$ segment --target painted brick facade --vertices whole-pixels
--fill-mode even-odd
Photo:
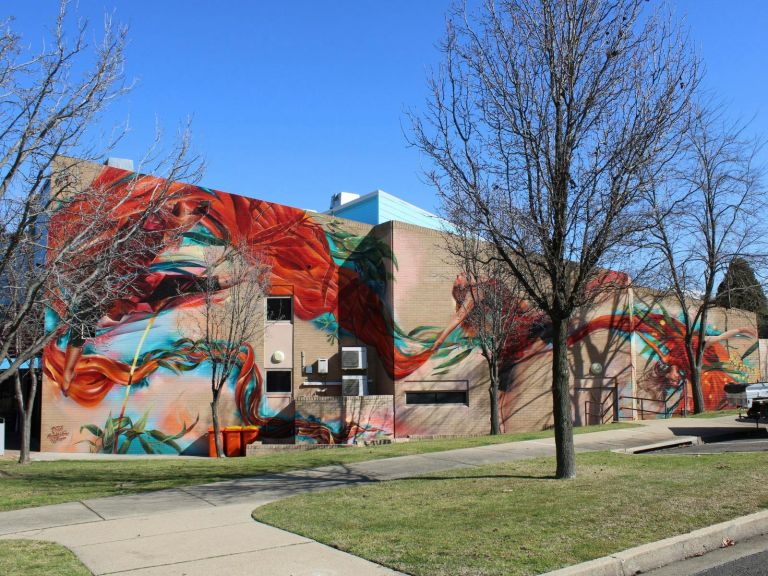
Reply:
[[[201,214],[195,221],[159,223],[184,228],[182,235],[148,252],[141,289],[104,310],[94,338],[76,345],[69,327],[57,322],[57,310],[51,310],[48,321],[58,336],[45,351],[42,420],[42,450],[101,451],[113,440],[128,452],[205,453],[210,422],[210,362],[180,318],[196,312],[200,297],[192,288],[173,297],[159,297],[164,282],[182,283],[200,273],[196,261],[216,246],[243,238],[258,241],[260,253],[271,267],[273,296],[291,297],[293,317],[279,326],[269,326],[255,341],[242,343],[242,364],[222,396],[220,412],[223,425],[257,425],[264,440],[310,443],[351,443],[405,437],[483,434],[490,428],[488,371],[455,287],[461,282],[445,248],[446,233],[399,222],[370,225],[179,183],[169,214]],[[679,412],[688,398],[677,311],[671,303],[649,294],[625,290],[609,294],[573,320],[569,339],[574,418],[577,424],[593,423],[593,412],[617,402],[622,418],[651,417],[653,412],[638,413],[638,396],[654,411]],[[513,345],[502,366],[501,410],[504,431],[538,430],[552,425],[551,347],[546,319],[541,315]],[[760,378],[754,314],[713,310],[710,317],[704,382],[707,407],[716,408],[723,404],[722,385],[729,380],[750,381]],[[94,183],[117,195],[139,196],[152,177],[90,166]],[[367,350],[368,370],[348,372],[341,370],[342,346],[361,346]],[[291,392],[269,393],[264,387],[269,370],[292,370]],[[344,373],[365,375],[369,397],[341,397]],[[67,383],[63,368],[68,359],[76,358],[75,377]],[[317,373],[319,359],[328,359],[328,374]],[[129,377],[131,363],[135,359],[136,376]],[[173,445],[157,441],[173,436]],[[55,218],[67,219],[66,210]]]

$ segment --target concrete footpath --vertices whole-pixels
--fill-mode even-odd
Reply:
[[[137,576],[166,575],[191,576],[217,574],[237,575],[324,576],[398,574],[393,571],[297,535],[254,522],[250,515],[254,508],[292,495],[364,483],[406,478],[426,473],[554,455],[554,439],[541,439],[327,467],[133,495],[110,497],[0,513],[0,538],[25,538],[55,541],[69,547],[93,573]],[[677,419],[645,422],[641,427],[575,435],[576,451],[626,450],[657,443],[697,442],[701,439],[735,432],[755,425],[736,422],[733,416],[709,419]]]

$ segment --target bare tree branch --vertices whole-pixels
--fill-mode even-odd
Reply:
[[[765,202],[762,187],[762,170],[754,162],[761,144],[744,136],[744,125],[725,123],[720,110],[698,106],[693,109],[686,133],[682,155],[678,164],[670,168],[663,184],[649,192],[649,200],[655,225],[646,238],[646,247],[655,265],[657,285],[677,301],[681,311],[689,376],[692,388],[695,413],[705,409],[701,381],[701,373],[704,359],[708,313],[716,305],[716,286],[734,260],[765,265],[765,231],[761,217]]]
[[[96,323],[139,274],[154,238],[173,235],[181,220],[168,212],[173,206],[174,180],[197,180],[203,165],[191,152],[187,126],[170,150],[162,150],[158,134],[138,169],[168,176],[167,180],[132,174],[127,194],[117,195],[111,181],[94,181],[93,161],[100,161],[123,134],[119,132],[102,148],[93,130],[106,106],[131,88],[122,73],[127,29],[106,19],[101,37],[92,44],[87,42],[88,22],[80,21],[70,30],[67,0],[63,0],[48,44],[32,55],[7,20],[0,31],[0,365],[0,383],[12,378],[18,385],[20,368],[33,367],[43,348],[66,329],[83,337],[96,332]],[[17,394],[21,422],[28,428],[32,405]],[[43,317],[56,315],[59,328],[45,331]],[[28,430],[20,460],[28,461]],[[72,368],[77,353],[67,358]]]
[[[198,280],[202,301],[198,311],[182,316],[180,329],[188,333],[194,342],[193,349],[203,353],[210,359],[212,400],[211,407],[216,446],[217,457],[223,456],[218,411],[218,404],[221,391],[241,367],[243,351],[251,346],[260,336],[264,329],[265,311],[265,297],[269,290],[270,269],[259,255],[258,247],[240,243],[206,250],[203,257],[204,269]]]
[[[428,175],[440,194],[446,214],[468,213],[472,221],[469,228],[490,241],[529,300],[548,315],[553,329],[553,396],[558,478],[575,475],[566,342],[569,318],[603,291],[626,285],[626,276],[605,274],[605,270],[626,262],[627,248],[651,226],[643,200],[657,173],[672,160],[679,147],[680,131],[699,79],[697,61],[687,48],[685,36],[662,13],[646,13],[643,0],[487,0],[476,15],[463,6],[453,11],[442,48],[444,63],[432,79],[426,115],[413,117],[413,142],[435,165]]]

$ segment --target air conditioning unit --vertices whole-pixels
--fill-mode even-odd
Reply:
[[[363,375],[346,375],[342,377],[342,396],[366,396],[368,392],[368,386],[367,377]]]
[[[358,370],[367,368],[367,348],[363,347],[342,347],[341,356],[342,370]]]
[[[328,372],[328,359],[326,358],[318,358],[317,361],[318,370],[318,374],[327,374]]]

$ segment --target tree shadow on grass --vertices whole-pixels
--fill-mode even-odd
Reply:
[[[465,480],[488,479],[516,479],[539,480],[556,480],[557,478],[553,475],[536,475],[514,474],[494,474],[490,475],[456,476],[430,476],[426,477],[422,476],[414,476],[399,478],[392,481],[409,480],[427,481],[444,480]]]

